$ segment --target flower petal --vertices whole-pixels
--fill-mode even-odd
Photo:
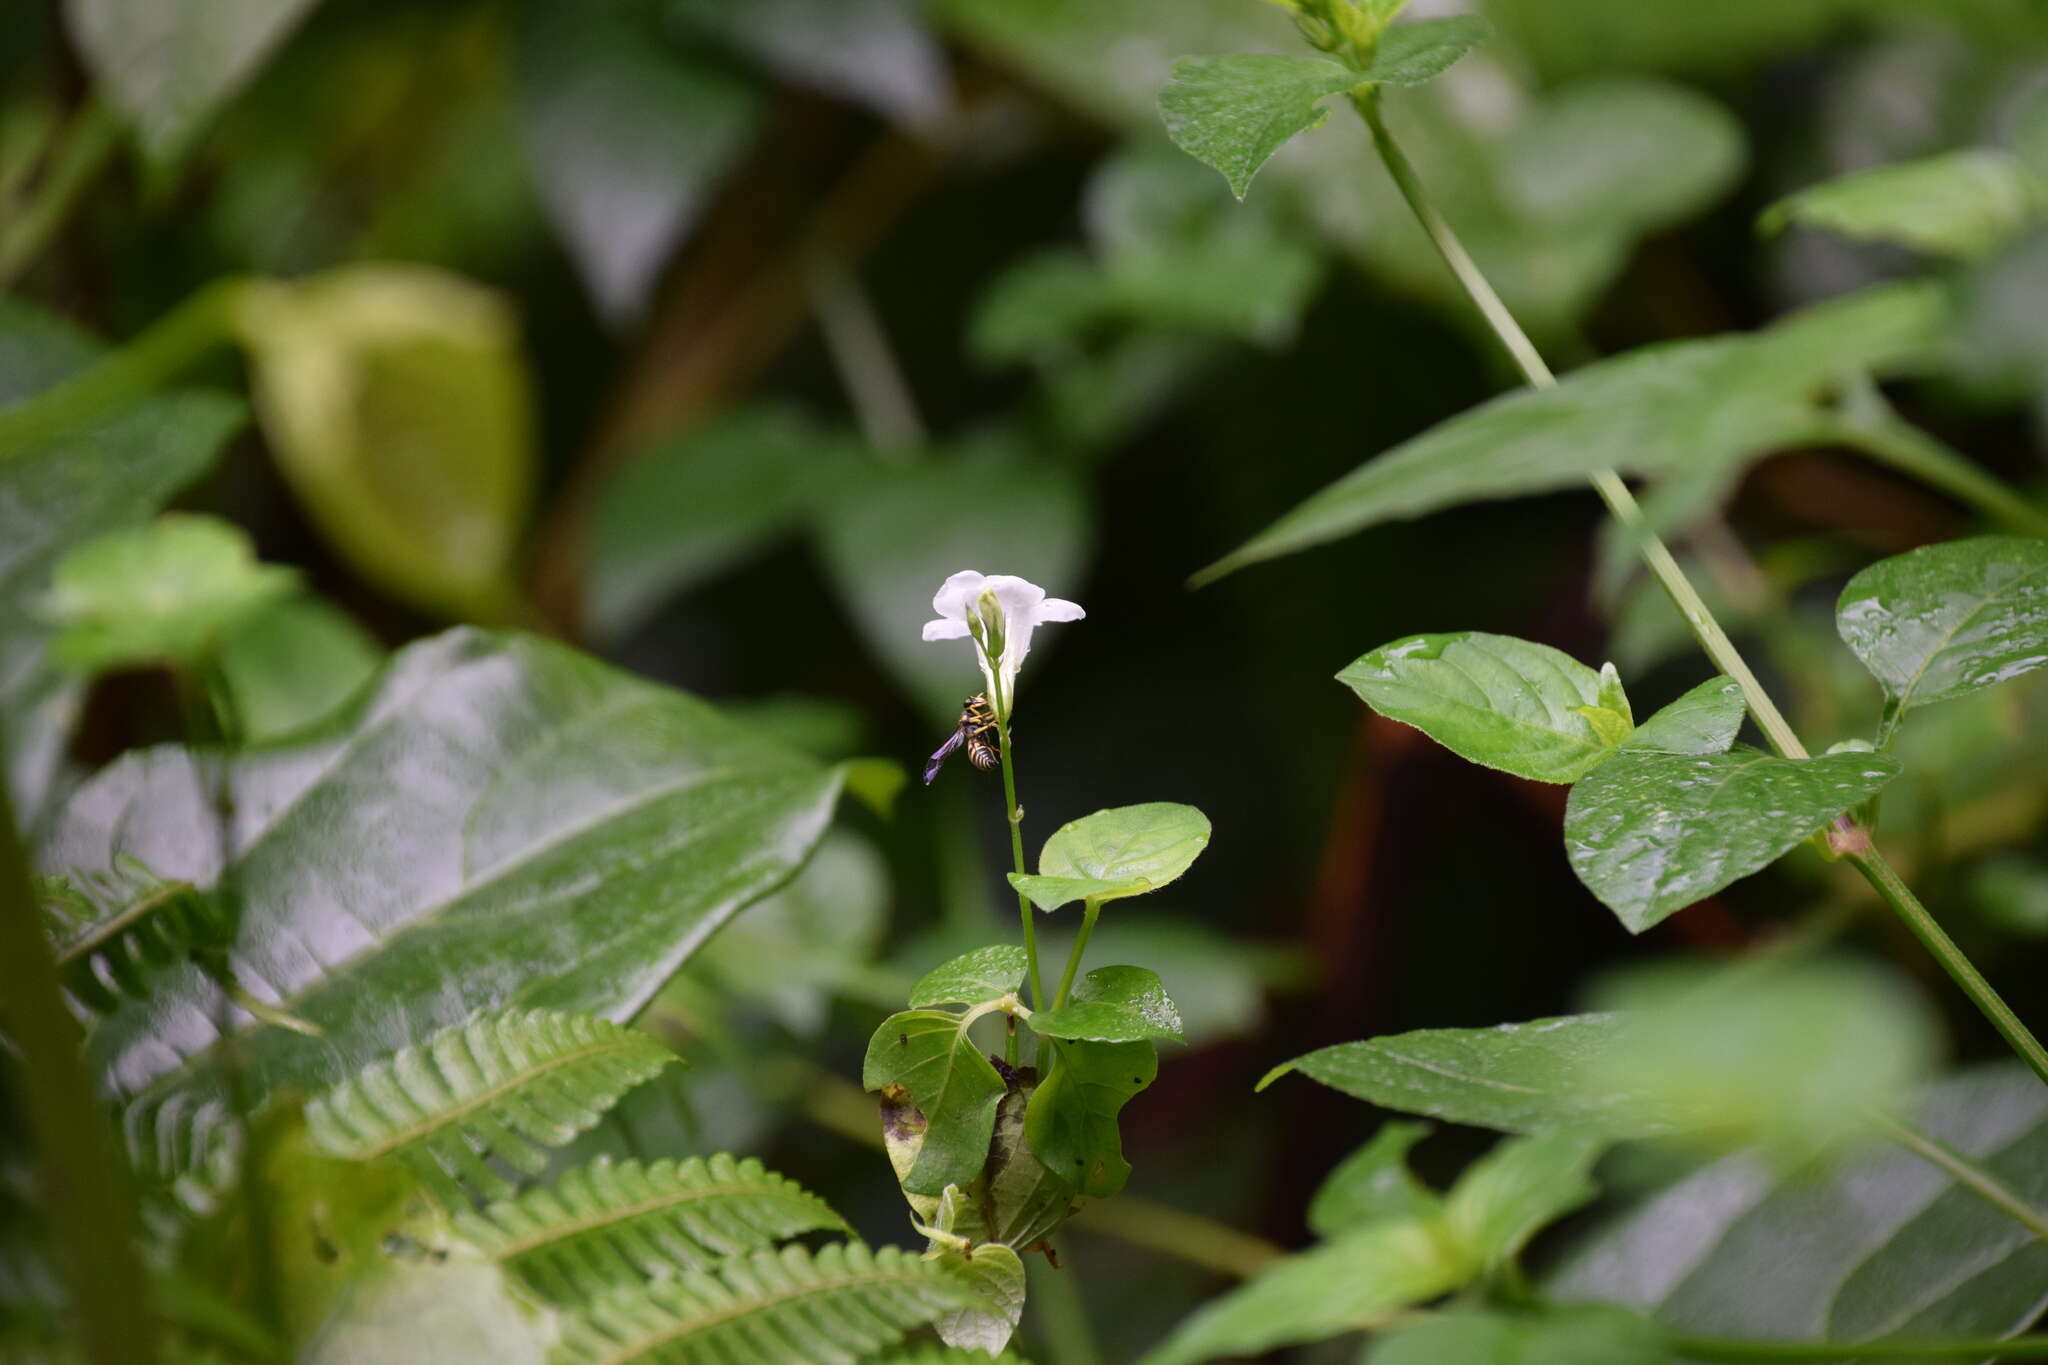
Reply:
[[[969,633],[968,625],[962,620],[941,618],[925,624],[922,631],[922,639],[928,642],[946,640],[966,637]]]
[[[1086,613],[1079,604],[1063,599],[1047,598],[1033,610],[1032,617],[1034,623],[1065,622],[1083,619]]]
[[[1012,625],[1027,620],[1030,614],[1045,598],[1044,589],[1017,575],[988,575],[983,586],[993,591],[1008,620]]]
[[[968,608],[978,597],[989,581],[980,571],[966,570],[955,573],[947,578],[933,598],[933,608],[940,617],[963,622]]]

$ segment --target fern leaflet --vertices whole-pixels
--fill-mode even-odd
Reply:
[[[148,994],[147,974],[184,958],[192,949],[215,946],[227,935],[227,925],[215,901],[186,882],[164,880],[139,860],[124,854],[105,871],[72,870],[62,875],[37,877],[35,887],[47,931],[67,988],[87,1007],[104,1013],[118,1005],[118,993],[140,998]]]

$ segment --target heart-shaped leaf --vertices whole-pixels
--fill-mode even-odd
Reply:
[[[1170,81],[1159,92],[1159,107],[1170,138],[1186,152],[1221,172],[1238,198],[1242,200],[1259,168],[1293,135],[1322,124],[1329,117],[1322,100],[1366,82],[1367,76],[1325,59],[1264,54],[1232,54],[1181,60],[1175,64]],[[1409,54],[1419,64],[1422,54]]]
[[[1157,1057],[1152,1042],[1094,1042],[1056,1040],[1048,1044],[1057,1056],[1047,1077],[1040,1082],[1026,1109],[1025,1131],[1031,1150],[1049,1170],[1069,1181],[1082,1197],[1105,1198],[1122,1189],[1131,1169],[1123,1157],[1116,1118],[1124,1105],[1156,1077]]]
[[[951,1012],[917,1009],[886,1018],[870,1041],[863,1067],[863,1087],[873,1092],[899,1086],[924,1118],[923,1142],[909,1168],[899,1173],[899,1182],[907,1194],[939,1195],[950,1185],[967,1185],[979,1175],[989,1154],[997,1104],[1006,1091],[1005,1081],[969,1035],[968,1020]]]
[[[1181,1016],[1154,971],[1134,966],[1109,966],[1090,971],[1074,989],[1067,1003],[1059,1008],[1034,1012],[1028,1022],[1034,1031],[1045,1037],[1102,1042],[1127,1042],[1158,1039],[1180,1041],[1183,1036]]]
[[[1606,704],[1602,675],[1555,648],[1510,637],[1474,632],[1411,636],[1365,654],[1337,675],[1377,712],[1420,729],[1465,759],[1536,781],[1573,783],[1613,751],[1586,713],[1593,708],[1609,712],[1624,727],[1628,718]]]
[[[1028,956],[1022,946],[1004,944],[978,949],[950,960],[929,972],[913,988],[908,1003],[918,1009],[943,1004],[978,1005],[1015,991],[1021,985],[1028,966]]]
[[[1194,807],[1176,803],[1156,802],[1099,811],[1060,827],[1041,848],[1038,875],[1008,874],[1012,884],[1044,912],[1078,900],[1105,901],[1143,894],[1178,879],[1207,846],[1212,828],[1207,818]]]
[[[1574,786],[1568,799],[1564,831],[1569,862],[1581,881],[1635,933],[1765,867],[1845,811],[1868,799],[1898,772],[1898,763],[1880,754],[1851,752],[1794,760],[1741,747],[1722,754],[1690,755],[1635,752],[1617,754]]]

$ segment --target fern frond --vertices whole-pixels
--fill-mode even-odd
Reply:
[[[973,1301],[971,1291],[942,1265],[889,1247],[874,1252],[859,1244],[832,1244],[813,1255],[799,1245],[732,1258],[716,1268],[612,1291],[568,1318],[550,1365],[848,1365],[901,1339],[906,1332]]]
[[[825,1201],[756,1161],[721,1154],[677,1162],[600,1161],[568,1172],[550,1186],[535,1188],[476,1213],[463,1211],[456,1216],[457,1232],[491,1257],[514,1268],[541,1293],[561,1303],[587,1300],[615,1286],[710,1266],[727,1257],[763,1248],[807,1231],[848,1228]]]
[[[118,1005],[118,993],[140,998],[147,994],[147,973],[180,960],[195,948],[213,946],[225,939],[228,926],[216,903],[187,882],[164,880],[138,859],[123,854],[107,871],[71,870],[61,875],[37,877],[36,890],[46,929],[68,989],[87,1007],[105,1013]]]
[[[484,1012],[390,1058],[372,1063],[307,1105],[306,1122],[315,1142],[336,1155],[364,1160],[392,1154],[406,1160],[445,1195],[463,1180],[492,1197],[508,1197],[514,1186],[484,1161],[491,1156],[529,1174],[539,1174],[547,1160],[539,1148],[560,1146],[594,1125],[624,1093],[678,1059],[654,1037],[599,1018],[544,1010]]]

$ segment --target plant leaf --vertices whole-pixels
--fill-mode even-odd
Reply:
[[[1565,1300],[1609,1300],[1647,1312],[1675,1330],[1742,1337],[1856,1342],[1884,1336],[1931,1337],[2000,1336],[2022,1330],[2048,1305],[2048,1245],[1925,1161],[1897,1147],[1873,1147],[1827,1170],[1779,1170],[1747,1153],[1715,1162],[1656,1195],[1581,1244],[1549,1282],[1546,1293]],[[2017,1065],[1973,1069],[1928,1090],[1913,1117],[1919,1127],[1988,1167],[1993,1176],[2034,1207],[2048,1206],[2048,1090]],[[1797,1255],[1765,1255],[1761,1249],[1791,1247]]]
[[[1068,1003],[1058,1009],[1036,1011],[1027,1020],[1034,1031],[1045,1037],[1101,1042],[1128,1042],[1158,1039],[1181,1041],[1184,1035],[1179,1012],[1165,991],[1158,975],[1150,969],[1131,966],[1109,966],[1089,971],[1073,991]]]
[[[1837,626],[1842,639],[1884,687],[1888,703],[1887,728],[1912,709],[1959,696],[2048,665],[2048,541],[2008,536],[1986,536],[1928,546],[1872,564],[1849,580],[1836,606]]]
[[[1306,500],[1246,544],[1195,576],[1201,584],[1247,565],[1322,544],[1386,521],[1413,518],[1455,504],[1574,487],[1600,468],[1651,476],[1733,465],[1780,445],[1811,436],[1823,415],[1815,400],[1841,374],[1862,372],[1891,373],[1926,355],[1947,319],[1944,297],[1920,284],[1878,286],[1790,315],[1761,332],[1653,345],[1584,367],[1547,390],[1521,389],[1479,405],[1374,458]]]
[[[978,949],[950,960],[926,974],[912,990],[908,1003],[914,1010],[943,1004],[978,1005],[1016,991],[1022,984],[1028,965],[1027,953],[1020,945],[1002,944]]]
[[[1039,875],[1008,874],[1012,884],[1044,912],[1081,899],[1105,901],[1143,894],[1178,879],[1207,846],[1211,830],[1209,820],[1196,808],[1176,803],[1156,802],[1103,810],[1064,825],[1047,840],[1039,855]]]
[[[309,1103],[305,1117],[314,1142],[335,1155],[361,1161],[396,1155],[430,1178],[439,1173],[504,1197],[513,1187],[479,1158],[485,1154],[537,1176],[546,1166],[540,1147],[560,1147],[595,1124],[623,1094],[678,1058],[653,1036],[594,1017],[534,1010],[483,1014],[365,1068]]]
[[[1720,675],[1695,687],[1655,713],[1618,743],[1620,750],[1685,755],[1721,754],[1730,748],[1746,714],[1746,702],[1740,685],[1731,678]]]
[[[1664,1365],[1672,1357],[1662,1330],[1639,1314],[1603,1305],[1575,1305],[1547,1309],[1530,1317],[1467,1311],[1453,1312],[1377,1334],[1360,1365],[1445,1365],[1452,1361],[1480,1365]]]
[[[755,736],[703,703],[541,640],[458,629],[399,651],[376,687],[301,746],[241,754],[228,765],[234,857],[224,880],[212,801],[189,753],[170,747],[129,754],[83,785],[50,830],[40,856],[43,867],[102,869],[131,854],[167,878],[220,889],[237,925],[228,953],[237,978],[259,999],[321,1028],[318,1040],[260,1027],[235,1040],[249,1104],[285,1087],[317,1091],[484,1008],[540,1007],[629,1019],[722,923],[791,876],[828,823],[839,785],[835,772]],[[203,1159],[223,1118],[216,986],[195,967],[177,967],[159,979],[148,1005],[124,1004],[96,1029],[89,1046],[111,1092],[129,1103],[128,1131],[155,1170],[182,1171]]]
[[[1568,799],[1564,831],[1568,858],[1579,879],[1635,934],[1766,866],[1842,813],[1872,796],[1900,770],[1897,762],[1876,753],[1839,753],[1795,761],[1740,747],[1722,754],[1682,755],[1636,752],[1618,754],[1574,786]]]
[[[1054,1040],[1049,1044],[1057,1059],[1030,1099],[1025,1116],[1025,1133],[1031,1150],[1048,1169],[1070,1182],[1082,1197],[1105,1198],[1121,1190],[1131,1170],[1122,1153],[1117,1117],[1123,1106],[1157,1077],[1157,1055],[1151,1042],[1097,1042]]]
[[[1467,760],[1537,781],[1569,783],[1584,775],[1612,752],[1584,711],[1604,706],[1601,675],[1557,649],[1507,636],[1461,632],[1407,637],[1367,653],[1336,675],[1376,711],[1419,729]]]
[[[904,1332],[974,1303],[973,1293],[946,1266],[887,1247],[874,1252],[857,1243],[828,1245],[814,1255],[798,1245],[731,1258],[712,1270],[691,1270],[669,1279],[619,1289],[568,1316],[550,1365],[783,1365],[794,1358],[823,1365],[847,1365],[902,1338]]]
[[[1993,148],[1968,148],[1906,162],[1861,170],[1803,189],[1772,204],[1758,219],[1759,230],[1769,235],[1795,223],[1858,240],[1891,242],[1930,255],[1969,258],[1985,256],[2048,215],[2048,187],[2012,153]]]
[[[1324,59],[1260,54],[1233,54],[1179,60],[1159,96],[1159,106],[1169,137],[1186,152],[1221,172],[1237,197],[1243,199],[1258,169],[1293,135],[1322,124],[1328,116],[1320,101],[1364,83],[1362,74]]]
[[[992,1357],[1004,1351],[1020,1322],[1026,1296],[1026,1274],[1018,1252],[1000,1243],[982,1243],[965,1253],[947,1248],[939,1257],[974,1294],[973,1305],[938,1317],[933,1325],[941,1340],[951,1347],[979,1350]]]
[[[238,527],[211,517],[173,513],[146,525],[108,532],[72,549],[57,563],[44,612],[59,631],[50,653],[57,664],[84,676],[159,662],[193,669],[205,663],[228,633],[297,589],[295,570],[257,563],[252,539]]]
[[[599,1160],[478,1212],[458,1209],[455,1230],[492,1259],[509,1266],[551,1300],[566,1304],[586,1301],[615,1286],[709,1267],[725,1257],[756,1250],[813,1230],[846,1231],[846,1224],[822,1199],[752,1159],[720,1155],[650,1162]]]
[[[1590,1177],[1591,1166],[1609,1144],[1608,1138],[1581,1133],[1554,1133],[1505,1138],[1462,1174],[1444,1200],[1444,1222],[1482,1264],[1492,1266],[1512,1259],[1538,1229],[1593,1199],[1598,1191]]]
[[[383,663],[384,653],[362,627],[330,603],[315,598],[299,597],[277,602],[230,630],[220,643],[218,666],[232,703],[240,741],[249,745],[275,742],[326,719],[370,682]]]
[[[1363,73],[1365,82],[1407,87],[1423,84],[1445,71],[1473,47],[1491,38],[1492,28],[1485,18],[1475,15],[1458,15],[1445,18],[1395,25],[1381,33],[1371,61]]]
[[[94,1010],[111,1010],[119,1003],[114,992],[145,999],[149,974],[181,959],[194,948],[215,946],[227,938],[230,926],[221,908],[186,882],[164,881],[138,859],[124,858],[105,871],[79,871],[37,878],[38,897],[60,971],[70,992]]]
[[[971,1038],[961,1016],[944,1011],[919,1009],[900,1013],[885,1019],[870,1041],[863,1067],[863,1088],[888,1094],[887,1087],[900,1086],[927,1125],[915,1162],[900,1175],[900,1184],[908,1194],[939,1195],[950,1185],[969,1185],[981,1171],[989,1153],[998,1102],[1007,1090],[1003,1079]]]
[[[1308,1225],[1318,1237],[1330,1238],[1368,1223],[1396,1220],[1425,1220],[1441,1213],[1441,1199],[1414,1177],[1407,1163],[1409,1150],[1433,1130],[1428,1124],[1395,1120],[1384,1123],[1372,1139],[1351,1154],[1325,1178],[1313,1196],[1307,1212]]]

